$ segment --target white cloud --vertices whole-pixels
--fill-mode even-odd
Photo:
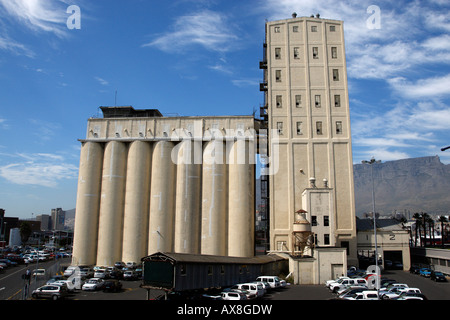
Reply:
[[[199,45],[210,51],[223,52],[231,50],[234,46],[238,38],[231,30],[226,18],[223,14],[208,10],[204,10],[191,14],[178,17],[175,23],[172,27],[172,31],[169,31],[159,36],[151,42],[142,46],[153,46],[163,51],[173,53],[183,51],[194,45]]]
[[[95,78],[94,76],[95,80],[97,80],[101,85],[105,86],[110,85],[108,84],[110,83],[102,78],[96,76]]]
[[[408,81],[403,77],[399,77],[393,78],[388,80],[388,82],[393,88],[393,89],[404,97],[411,98],[434,98],[443,96],[450,95],[450,73],[448,75],[424,79],[420,79],[415,82]]]
[[[49,32],[53,33],[59,37],[63,37],[67,35],[67,25],[66,27],[67,16],[66,12],[67,6],[67,1],[57,0],[0,0],[0,4],[11,17],[24,25],[28,28],[37,32]]]
[[[14,184],[23,185],[34,185],[52,188],[57,187],[59,181],[77,178],[78,170],[77,166],[66,162],[62,156],[52,154],[40,153],[34,154],[16,154],[12,156],[21,160],[7,165],[0,166],[0,176]]]

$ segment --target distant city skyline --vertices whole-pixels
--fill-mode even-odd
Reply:
[[[52,208],[60,207],[66,210],[75,208],[80,148],[78,140],[86,137],[86,126],[88,117],[102,117],[99,106],[130,105],[137,109],[155,108],[165,115],[199,116],[216,115],[257,115],[264,98],[258,87],[264,77],[258,63],[263,59],[264,21],[290,18],[294,11],[301,17],[319,13],[322,18],[344,20],[352,131],[353,163],[369,160],[372,156],[383,161],[438,155],[443,163],[450,164],[450,151],[439,150],[450,145],[448,125],[450,121],[449,95],[450,79],[450,2],[441,0],[419,1],[293,0],[251,0],[243,1],[201,0],[148,1],[128,0],[71,0],[0,0],[0,208],[4,208],[8,216],[30,218],[32,214],[49,214]]]

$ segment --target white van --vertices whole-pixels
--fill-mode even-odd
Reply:
[[[237,284],[236,287],[236,288],[241,290],[245,290],[253,294],[258,298],[263,296],[265,292],[264,288],[263,288],[262,284],[250,283],[245,283],[241,284]]]
[[[257,278],[256,281],[266,282],[270,285],[271,289],[280,287],[280,279],[276,276],[261,276]]]

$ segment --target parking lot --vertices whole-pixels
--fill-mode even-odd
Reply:
[[[412,287],[420,288],[423,294],[430,300],[450,300],[450,282],[436,282],[424,277],[399,270],[392,270],[383,272],[383,277],[396,280],[400,283],[405,283]],[[303,301],[326,300],[333,300],[337,296],[331,292],[323,285],[290,285],[285,288],[274,290],[265,295],[261,300],[268,301],[292,300]],[[100,291],[89,292],[83,291],[78,291],[72,294],[67,298],[70,300],[147,300],[147,291],[140,287],[141,281],[121,281],[123,285],[121,292],[115,293],[107,293]],[[157,290],[150,290],[150,299],[154,299],[163,294],[163,291]]]

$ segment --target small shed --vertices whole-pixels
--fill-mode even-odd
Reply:
[[[251,258],[192,254],[174,253],[156,253],[141,259],[143,264],[143,282],[141,287],[147,289],[161,289],[167,291],[188,291],[202,289],[227,287],[239,283],[253,281],[260,275],[278,275],[282,269],[288,267],[288,261],[283,257],[276,255],[269,255],[250,257]]]

